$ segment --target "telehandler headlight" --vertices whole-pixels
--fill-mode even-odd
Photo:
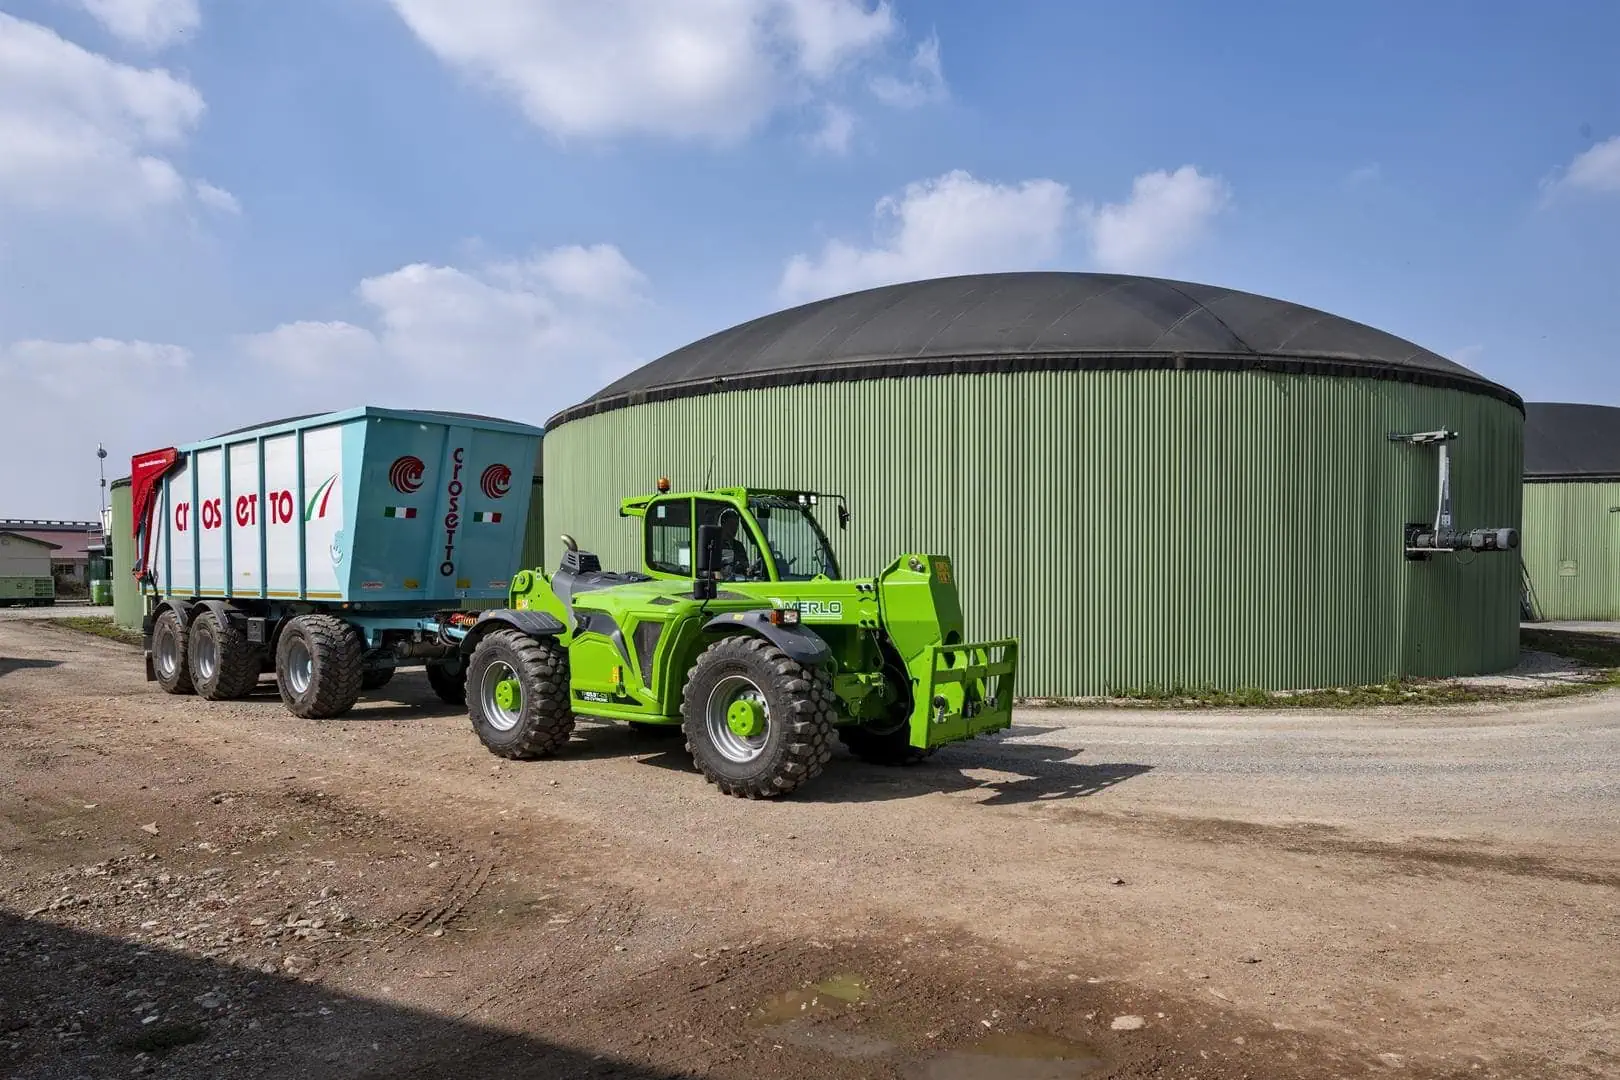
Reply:
[[[797,608],[778,608],[771,611],[770,620],[773,624],[790,626],[799,624],[801,614]]]

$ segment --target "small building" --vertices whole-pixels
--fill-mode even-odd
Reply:
[[[54,597],[52,558],[58,549],[57,545],[24,533],[0,528],[0,604],[35,603],[49,603]]]
[[[107,560],[103,544],[103,529],[100,522],[50,519],[0,519],[0,529],[41,541],[54,547],[48,574],[55,579],[59,592],[81,593],[87,590],[90,582],[107,578]]]
[[[1522,551],[1525,579],[1524,614],[1530,620],[1620,620],[1620,408],[1577,403],[1526,403]]]

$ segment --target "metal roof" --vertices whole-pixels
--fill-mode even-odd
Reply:
[[[1620,480],[1620,408],[1590,404],[1533,402],[1525,404],[1524,471],[1526,479],[1538,481],[1575,480]]]
[[[1385,378],[1479,391],[1522,408],[1519,395],[1444,357],[1385,332],[1301,305],[1215,286],[1146,277],[1095,273],[1023,272],[938,278],[865,290],[780,311],[717,333],[652,361],[548,421],[547,428],[579,417],[652,401],[764,386],[914,375],[1045,370],[1162,369],[1262,370]]]

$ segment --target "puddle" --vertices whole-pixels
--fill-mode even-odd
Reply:
[[[967,1048],[945,1054],[929,1062],[918,1075],[924,1080],[1075,1080],[1096,1074],[1106,1067],[1106,1061],[1096,1049],[1086,1044],[1038,1032],[992,1033]]]
[[[832,977],[807,987],[788,991],[771,996],[750,1016],[750,1026],[762,1027],[782,1024],[801,1017],[835,1015],[844,1011],[851,1005],[864,1001],[867,995],[867,988],[859,976],[845,974]]]
[[[842,1015],[867,998],[868,988],[859,976],[844,973],[811,985],[771,996],[749,1017],[748,1024],[782,1044],[816,1050],[843,1058],[865,1058],[880,1057],[897,1051],[897,1045],[885,1039],[844,1030],[819,1021]]]

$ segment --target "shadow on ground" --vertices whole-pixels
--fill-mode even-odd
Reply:
[[[51,668],[61,666],[61,661],[46,659],[24,659],[0,657],[0,677],[19,670]]]
[[[306,982],[205,961],[0,912],[0,1074],[12,1080],[58,1080],[155,1074],[167,1077],[303,1077],[397,1080],[474,1076],[534,1080],[615,1078],[619,1080],[679,1080],[687,1074],[652,1071],[584,1051],[384,1002],[336,994]]]
[[[867,765],[840,748],[820,776],[791,797],[799,801],[832,803],[889,801],[942,792],[980,792],[980,804],[990,806],[1090,797],[1152,770],[1150,765],[1131,763],[1081,763],[1070,760],[1084,752],[1074,747],[985,739],[947,746],[919,764],[894,768]],[[634,731],[624,725],[581,723],[568,750],[569,758],[606,758],[637,755],[642,764],[699,775],[676,728],[668,736]],[[1010,732],[1026,736],[1053,729],[1017,727]],[[969,773],[987,770],[1001,775],[982,779]]]

